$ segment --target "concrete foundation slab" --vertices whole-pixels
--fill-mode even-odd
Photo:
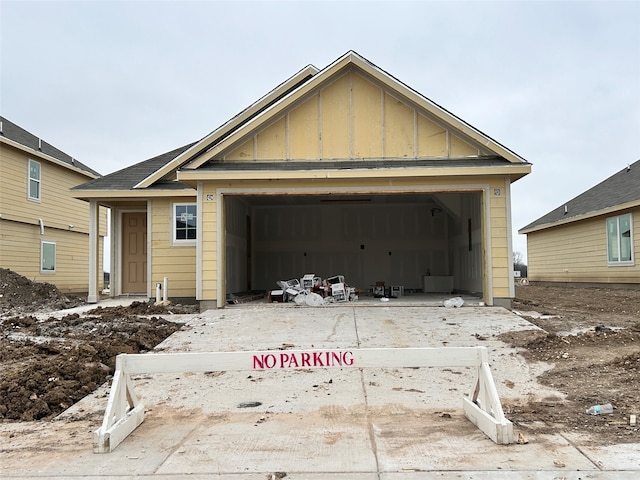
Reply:
[[[376,472],[376,459],[371,449],[368,427],[362,416],[351,419],[348,415],[325,416],[321,411],[316,413],[274,414],[232,414],[222,422],[202,424],[194,433],[166,463],[158,470],[157,474],[174,473],[195,473],[240,472],[254,473],[275,471],[288,472],[320,473],[339,472],[345,473]]]

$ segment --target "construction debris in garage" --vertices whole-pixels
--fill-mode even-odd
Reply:
[[[358,294],[356,288],[347,285],[343,275],[337,275],[329,277],[324,280],[312,273],[304,275],[301,279],[294,279],[276,282],[280,289],[269,291],[269,302],[294,302],[300,305],[319,306],[335,302],[341,302],[354,301],[358,299]]]

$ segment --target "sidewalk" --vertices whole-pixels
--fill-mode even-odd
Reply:
[[[413,480],[426,478],[457,479],[628,479],[640,477],[640,444],[592,447],[570,432],[529,437],[527,444],[496,445],[462,415],[462,397],[471,393],[473,374],[466,368],[341,369],[245,372],[216,372],[212,366],[212,372],[136,376],[134,380],[136,391],[147,410],[145,422],[110,454],[93,454],[92,433],[101,424],[109,390],[105,385],[51,422],[0,424],[0,479],[110,479],[133,478],[248,480],[287,478],[293,479]],[[534,381],[545,365],[528,365],[516,351],[494,338],[502,332],[537,328],[525,320],[502,308],[478,307],[371,306],[354,304],[316,308],[269,304],[237,306],[186,316],[187,326],[157,347],[164,352],[182,352],[299,349],[445,347],[485,345],[489,348],[492,373],[504,406],[529,398],[561,395]],[[516,438],[520,427],[514,424]]]

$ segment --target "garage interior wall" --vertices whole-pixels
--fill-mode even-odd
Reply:
[[[226,249],[225,253],[226,269],[226,293],[234,293],[252,290],[257,290],[252,281],[249,270],[251,263],[248,258],[251,251],[249,247],[250,237],[250,229],[249,225],[251,210],[247,201],[242,197],[225,197],[225,243]]]
[[[482,292],[482,243],[479,193],[443,193],[421,196],[419,202],[403,202],[402,197],[355,196],[342,199],[311,197],[292,201],[290,197],[281,197],[281,202],[271,196],[267,204],[256,197],[226,196],[226,292],[233,293],[254,290],[270,290],[278,288],[276,281],[298,278],[309,272],[324,278],[335,275],[344,275],[347,284],[366,292],[378,281],[384,281],[386,285],[401,285],[407,290],[422,291],[424,275],[454,276],[454,287],[461,291]]]
[[[452,260],[455,289],[466,292],[481,293],[483,289],[483,256],[481,212],[481,196],[477,194],[460,195],[459,217],[450,217],[451,248],[450,255]]]

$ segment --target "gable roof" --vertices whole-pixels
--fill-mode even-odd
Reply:
[[[202,140],[201,153],[192,157],[191,161],[184,167],[188,169],[196,169],[210,160],[219,152],[240,139],[253,129],[272,121],[306,95],[335,78],[348,69],[355,67],[377,81],[381,85],[427,112],[441,122],[454,128],[457,132],[470,138],[493,155],[500,156],[513,163],[522,164],[528,164],[528,162],[509,149],[403,83],[388,73],[353,51],[349,51],[344,55],[297,87],[259,113],[247,119],[242,126],[223,138],[217,140],[212,136]]]
[[[551,211],[518,231],[522,235],[547,228],[625,209],[640,206],[640,159],[595,186]]]
[[[11,145],[30,154],[45,159],[69,169],[77,171],[91,177],[99,177],[100,174],[86,165],[48,143],[2,116],[0,116],[0,142]]]
[[[508,167],[505,171],[517,178],[529,173],[529,163],[515,153],[401,82],[353,51],[349,51],[321,71],[311,65],[304,68],[218,128],[200,140],[106,176],[99,181],[89,182],[74,188],[81,191],[99,190],[94,195],[101,195],[100,190],[138,191],[142,193],[152,187],[163,188],[191,188],[176,179],[176,174],[187,173],[181,180],[188,180],[189,173],[193,173],[200,167],[206,170],[208,161],[221,149],[246,135],[248,131],[268,122],[310,91],[327,82],[349,68],[358,68],[392,91],[400,93],[404,98],[426,110],[443,122],[454,127],[456,131],[471,138],[488,153],[484,162],[480,161],[477,165],[483,167],[494,165],[494,159],[500,158],[500,164],[509,167],[527,167],[521,172]],[[381,168],[381,161],[367,166],[365,161],[357,165],[362,168]],[[270,170],[279,170],[284,164],[271,162]],[[331,162],[324,162],[315,168],[330,168]],[[305,163],[305,169],[313,168],[313,163]],[[439,167],[432,162],[429,166]]]

